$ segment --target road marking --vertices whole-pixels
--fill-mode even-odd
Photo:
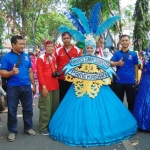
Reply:
[[[136,150],[132,145],[130,141],[128,140],[124,140],[122,143],[126,149],[127,150]]]

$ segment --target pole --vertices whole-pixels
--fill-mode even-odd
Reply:
[[[35,29],[34,26],[34,16],[32,19],[32,45],[33,49],[32,52],[34,52],[35,48],[35,43],[34,30]]]

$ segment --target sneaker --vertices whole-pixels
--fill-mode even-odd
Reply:
[[[32,106],[35,106],[35,103],[32,103]]]
[[[11,142],[15,141],[15,137],[16,137],[15,133],[9,133],[8,137],[8,141]]]
[[[20,104],[19,102],[18,107],[21,107],[21,103]]]
[[[25,133],[30,135],[35,136],[36,134],[36,132],[32,129],[25,131]]]
[[[45,135],[49,135],[50,134],[48,130],[44,130],[40,132],[42,133],[40,134]]]

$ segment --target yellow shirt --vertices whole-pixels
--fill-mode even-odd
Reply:
[[[139,84],[141,77],[142,72],[140,68],[138,71],[138,84]]]

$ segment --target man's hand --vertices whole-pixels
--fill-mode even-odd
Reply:
[[[48,95],[48,91],[46,87],[47,86],[44,86],[42,92],[43,97],[47,97]]]
[[[36,93],[36,87],[34,86],[33,85],[32,90],[33,95],[37,94]]]
[[[123,60],[122,62],[123,59],[123,58],[118,61],[116,66],[123,66],[124,64]]]
[[[17,67],[16,69],[16,64],[14,64],[14,66],[12,70],[12,74],[18,74],[19,73],[19,69]]]
[[[139,81],[136,81],[135,86],[137,87],[139,83],[137,82]]]

